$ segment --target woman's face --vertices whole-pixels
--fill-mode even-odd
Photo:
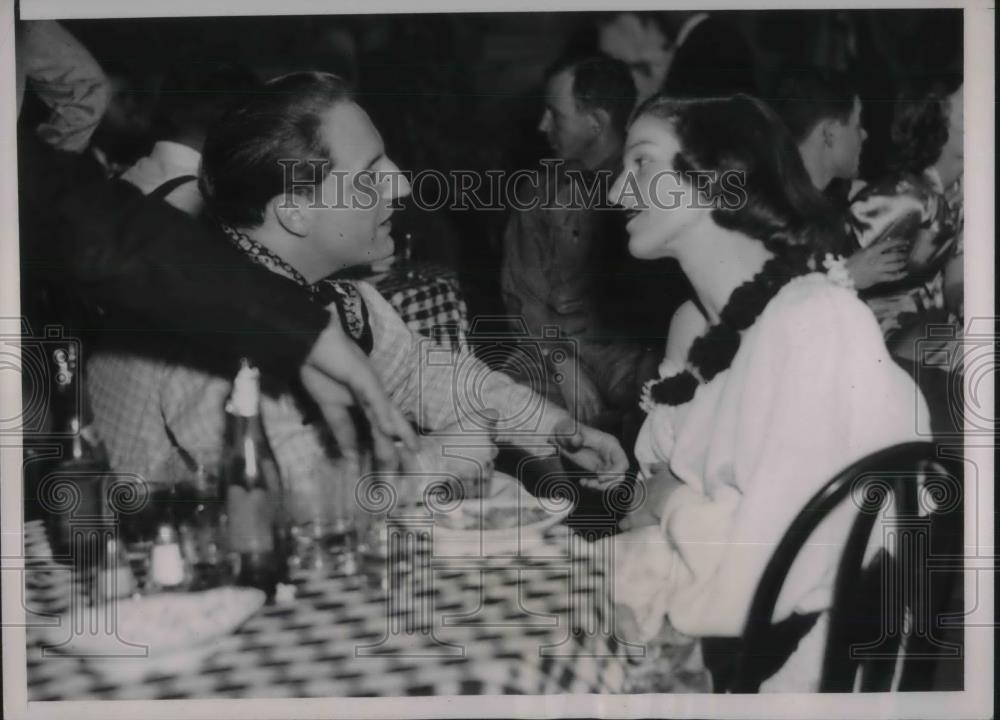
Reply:
[[[948,138],[942,149],[940,157],[936,164],[938,168],[943,183],[946,187],[959,178],[964,170],[964,98],[963,87],[959,87],[957,91],[948,98],[946,105],[948,124]]]
[[[674,161],[681,148],[676,136],[666,121],[650,115],[643,115],[635,121],[628,132],[623,159],[623,170],[611,188],[610,195],[612,200],[627,210],[629,217],[626,227],[629,237],[629,251],[635,257],[641,259],[654,259],[673,255],[678,240],[682,238],[703,219],[708,217],[710,205],[674,168]]]

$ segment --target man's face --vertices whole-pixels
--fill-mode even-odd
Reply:
[[[391,256],[394,247],[390,232],[393,201],[409,194],[410,186],[396,165],[385,155],[383,141],[367,114],[355,103],[342,100],[325,112],[318,135],[334,162],[333,169],[321,186],[320,203],[306,208],[310,221],[306,239],[320,256],[330,261],[334,271],[370,263]]]
[[[672,57],[671,43],[655,23],[645,22],[635,13],[620,13],[608,23],[600,27],[598,41],[601,52],[628,64],[635,83],[639,102],[656,93],[662,88]]]
[[[832,133],[831,154],[834,177],[842,179],[854,179],[858,176],[860,158],[863,145],[867,135],[862,126],[861,119],[862,106],[859,98],[855,97],[852,111],[846,122],[834,121],[832,125]]]
[[[590,114],[579,109],[572,92],[574,77],[572,71],[566,70],[555,75],[549,79],[546,88],[546,106],[538,130],[545,134],[550,146],[558,157],[567,161],[582,160],[586,150],[596,137]]]

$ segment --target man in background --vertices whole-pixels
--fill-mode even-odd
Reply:
[[[678,98],[702,98],[732,95],[738,93],[756,94],[757,87],[754,57],[749,45],[740,31],[719,16],[701,12],[637,13],[621,12],[600,17],[597,24],[597,44],[601,51],[627,63],[637,86],[639,102],[659,92]]]
[[[862,147],[868,135],[862,127],[862,104],[857,90],[846,74],[832,70],[816,68],[792,70],[779,84],[775,108],[781,116],[797,144],[806,169],[815,187],[825,193],[834,180],[851,181],[857,179]]]
[[[202,209],[203,201],[196,182],[207,130],[221,115],[230,100],[257,88],[257,79],[249,69],[239,64],[215,62],[188,62],[178,64],[169,71],[162,84],[153,117],[154,144],[151,152],[126,170],[120,177],[139,188],[146,196],[158,190],[161,197],[175,207],[191,215],[198,216]]]
[[[546,103],[538,129],[544,134],[559,164],[555,173],[545,172],[532,208],[512,211],[505,233],[501,283],[506,311],[523,322],[532,337],[546,337],[546,330],[558,329],[559,337],[572,339],[576,354],[556,370],[543,360],[540,366],[520,370],[534,377],[518,378],[568,408],[578,421],[614,429],[614,413],[637,398],[635,373],[640,350],[625,338],[617,337],[606,317],[628,312],[613,282],[627,245],[622,214],[607,205],[606,191],[619,168],[626,123],[636,99],[635,87],[626,64],[605,56],[567,57],[558,60],[547,72]]]
[[[862,127],[862,103],[855,85],[846,73],[828,69],[808,68],[789,72],[779,83],[775,107],[783,119],[797,145],[806,170],[815,187],[826,195],[846,212],[848,201],[858,176],[862,150],[868,134]],[[898,241],[888,237],[861,249],[851,244],[838,250],[848,256],[847,267],[857,289],[862,290],[878,284],[899,279],[905,267],[906,255]]]

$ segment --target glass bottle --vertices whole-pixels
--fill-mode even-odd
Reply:
[[[273,600],[278,583],[287,582],[288,541],[286,537],[281,480],[277,465],[267,440],[260,417],[260,394],[259,371],[243,358],[227,407],[227,430],[221,477],[221,488],[225,501],[228,550],[233,560],[236,584],[258,588],[266,592],[269,602]]]
[[[53,472],[73,483],[78,489],[79,504],[71,511],[55,518],[57,552],[67,554],[88,564],[87,558],[99,558],[103,556],[104,535],[98,529],[91,529],[88,523],[79,522],[81,518],[108,518],[110,514],[106,494],[106,483],[110,467],[106,450],[95,433],[93,426],[87,424],[87,407],[77,342],[57,343],[51,354],[54,389],[52,401],[53,429],[62,447],[61,457]]]
[[[113,537],[107,540],[103,560],[96,576],[98,584],[97,591],[97,596],[106,601],[130,597],[136,590],[136,582],[127,558],[118,540]]]

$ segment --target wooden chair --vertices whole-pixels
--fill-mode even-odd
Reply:
[[[961,523],[961,485],[956,469],[948,460],[939,457],[932,442],[910,442],[881,450],[845,468],[812,497],[785,533],[766,568],[753,599],[743,635],[735,645],[735,666],[715,691],[752,693],[759,691],[760,685],[775,669],[773,648],[782,635],[797,634],[793,645],[811,629],[814,618],[795,616],[778,624],[773,622],[775,606],[788,574],[805,543],[822,521],[845,502],[855,501],[858,508],[839,563],[829,615],[829,625],[820,684],[820,692],[879,691],[905,689],[930,690],[935,642],[928,642],[927,624],[914,631],[914,625],[936,617],[941,608],[930,608],[925,563],[929,548],[930,523],[940,516]],[[895,506],[885,517],[892,521],[895,538],[893,554],[881,550],[866,568],[862,563],[881,508],[890,494]],[[920,493],[934,497],[943,513],[919,514]],[[910,656],[918,662],[916,672],[906,666]],[[949,508],[941,507],[943,496]],[[961,538],[960,531],[949,537]]]

